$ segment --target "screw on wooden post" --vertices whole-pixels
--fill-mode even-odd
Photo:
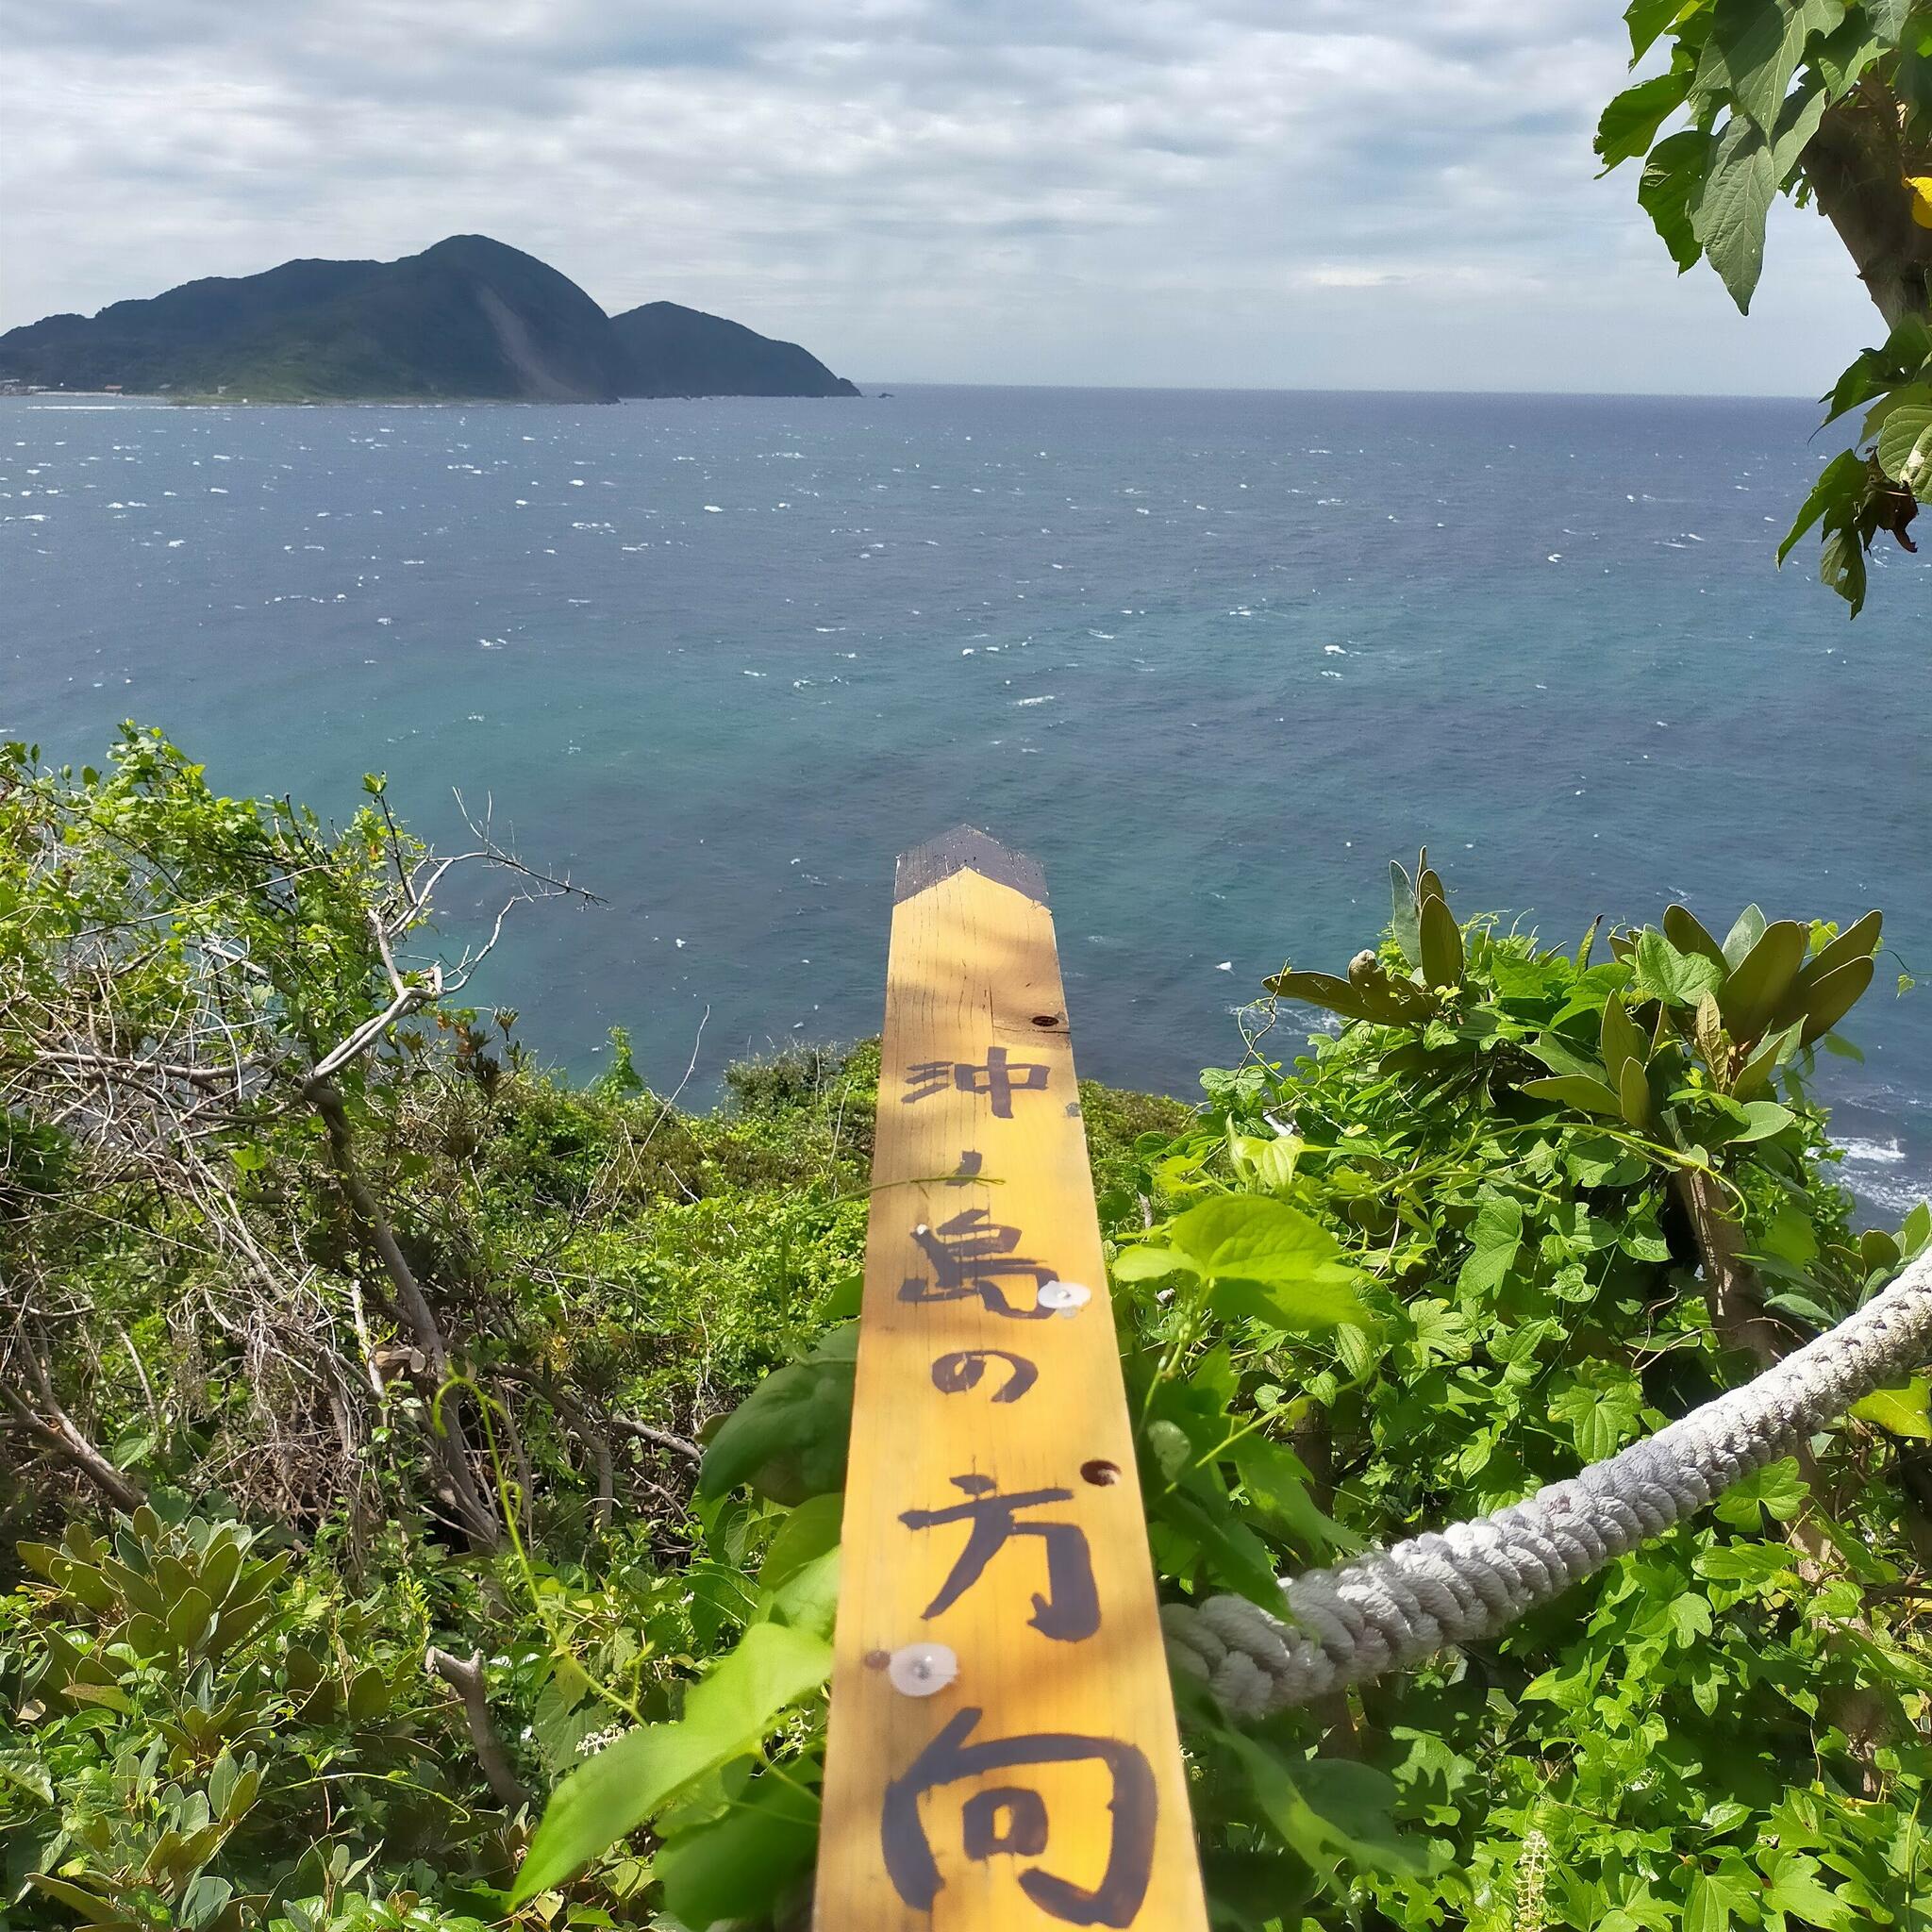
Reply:
[[[892,929],[814,1924],[817,1932],[1025,1932],[1065,1924],[1204,1932],[1207,1923],[1106,1277],[1051,916],[1038,865],[965,827],[901,857]]]

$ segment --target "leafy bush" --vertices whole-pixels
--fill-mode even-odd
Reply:
[[[0,1050],[10,1088],[0,1172],[1,1383],[22,1579],[0,1602],[0,1925],[313,1932],[520,1925],[792,1925],[809,1895],[878,1049],[792,1053],[735,1073],[724,1109],[691,1116],[643,1091],[621,1036],[605,1079],[576,1090],[530,1064],[513,1024],[427,997],[342,1076],[341,1126],[271,1080],[203,1124],[225,1168],[180,1168],[162,1135],[128,1168],[48,1056],[47,1014],[112,1041],[116,1095],[138,1069],[181,1105],[175,999],[235,995],[206,937],[241,919],[269,946],[292,914],[265,861],[324,835],[303,815],[217,801],[172,747],[140,737],[112,775],[40,774],[0,798]],[[1200,1108],[1082,1087],[1155,1560],[1170,1599],[1233,1591],[1279,1607],[1278,1575],[1507,1503],[1656,1428],[1856,1307],[1932,1238],[1932,1209],[1855,1234],[1813,1065],[1876,975],[1877,915],[1838,928],[1743,914],[1720,941],[1686,910],[1559,952],[1487,919],[1458,925],[1427,862],[1396,877],[1390,934],[1338,975],[1284,971]],[[1229,1926],[1693,1928],[1922,1926],[1932,1874],[1924,1829],[1932,1418],[1918,1376],[1492,1642],[1301,1711],[1240,1726],[1185,1674],[1176,1680],[1216,1919]],[[362,941],[404,835],[379,808],[308,881],[313,1009],[354,1037],[393,988]],[[172,965],[118,995],[89,948],[162,911],[187,936]],[[271,998],[256,1020],[311,1069],[315,1051]],[[173,909],[170,864],[193,847],[193,904]],[[1273,1047],[1314,1006],[1328,1015],[1303,1052]]]

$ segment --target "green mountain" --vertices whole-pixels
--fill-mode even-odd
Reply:
[[[612,325],[626,355],[623,395],[641,397],[675,397],[714,395],[775,396],[857,396],[860,391],[797,344],[762,336],[738,323],[666,301],[649,303],[612,317]]]
[[[482,236],[458,236],[395,262],[299,259],[250,277],[199,279],[150,299],[115,303],[93,316],[57,315],[0,335],[0,377],[50,388],[123,390],[266,401],[391,399],[609,402],[624,396],[857,394],[797,345],[765,339],[733,323],[665,303],[648,305],[612,322],[583,290],[539,259]]]

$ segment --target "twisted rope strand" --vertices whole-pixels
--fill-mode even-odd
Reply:
[[[1230,1715],[1252,1721],[1345,1686],[1414,1665],[1441,1649],[1484,1641],[1602,1567],[1674,1526],[1739,1480],[1788,1453],[1866,1394],[1901,1378],[1922,1360],[1932,1339],[1932,1247],[1863,1307],[1752,1381],[1722,1394],[1650,1437],[1515,1505],[1325,1570],[1306,1573],[1283,1586],[1293,1622],[1285,1623],[1243,1598],[1223,1595],[1195,1606],[1166,1605],[1161,1613],[1174,1662],[1207,1679]]]

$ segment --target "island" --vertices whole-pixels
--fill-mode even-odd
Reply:
[[[611,322],[626,355],[625,396],[685,397],[705,395],[787,396],[858,396],[858,390],[796,343],[765,337],[736,322],[666,301],[657,301],[616,315]]]
[[[537,258],[485,236],[464,234],[395,261],[294,259],[253,276],[200,278],[149,299],[117,302],[91,316],[58,314],[0,334],[0,384],[14,390],[115,391],[230,402],[467,401],[613,403],[625,397],[720,396],[853,396],[859,392],[796,344],[761,336],[740,324],[668,302],[649,303],[612,319],[579,285]]]

